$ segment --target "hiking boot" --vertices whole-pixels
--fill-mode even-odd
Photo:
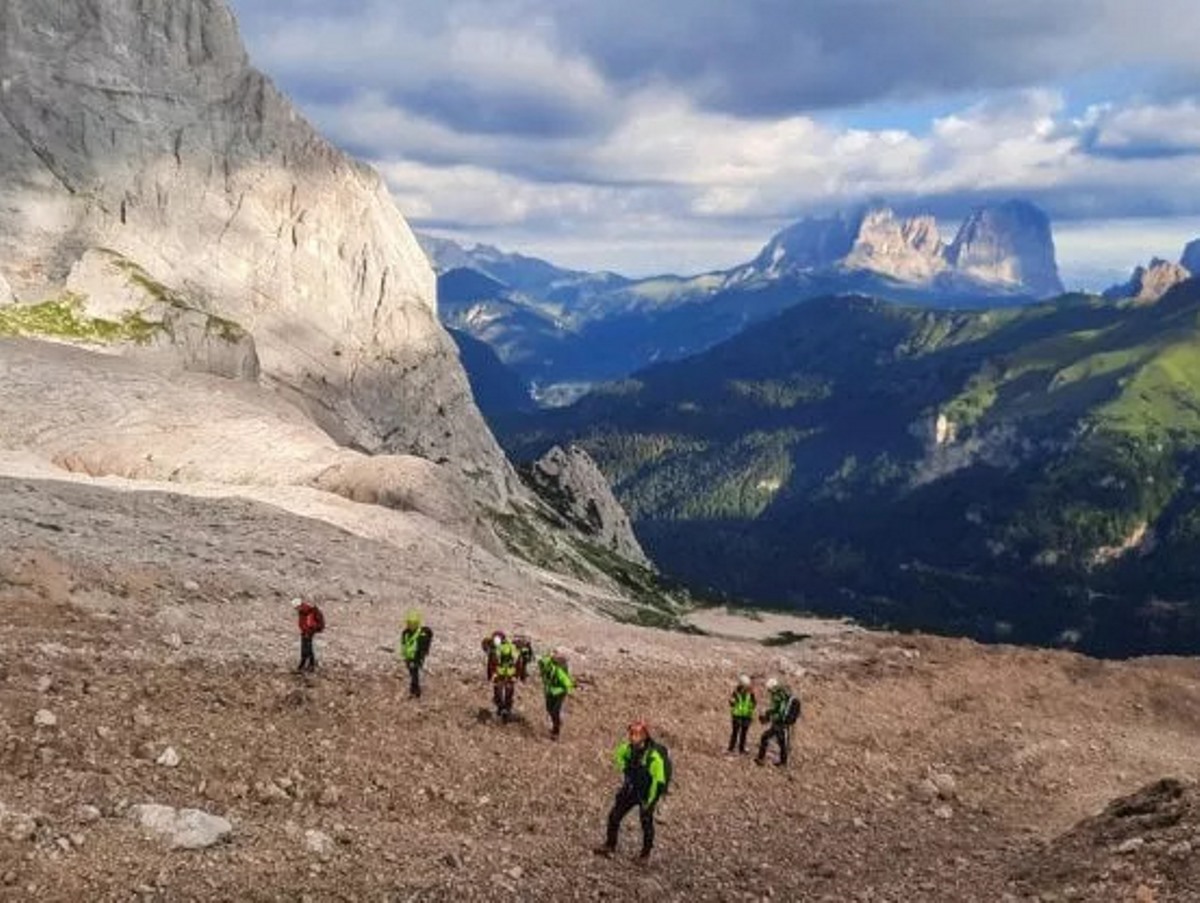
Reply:
[[[615,848],[607,845],[603,845],[593,849],[593,854],[607,858],[614,856]]]
[[[650,857],[651,853],[651,848],[643,848],[640,852],[638,858],[641,860],[646,860]]]
[[[755,757],[754,761],[756,765],[761,766],[765,765],[765,760],[760,757]]]

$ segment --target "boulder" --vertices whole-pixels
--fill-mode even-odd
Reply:
[[[164,841],[170,848],[194,850],[207,848],[228,838],[232,831],[232,825],[228,820],[197,809],[180,809],[158,804],[140,804],[129,807],[128,816],[147,831]]]

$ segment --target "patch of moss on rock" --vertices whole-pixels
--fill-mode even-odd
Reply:
[[[0,336],[40,336],[103,344],[126,342],[146,344],[163,328],[161,323],[150,321],[132,311],[116,321],[86,316],[84,309],[84,298],[72,293],[67,293],[60,297],[31,305],[17,304],[0,307]]]

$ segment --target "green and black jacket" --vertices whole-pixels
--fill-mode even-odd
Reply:
[[[641,804],[647,807],[653,806],[660,796],[666,781],[666,768],[662,754],[652,742],[648,742],[639,747],[635,747],[628,741],[624,741],[616,747],[612,758],[618,770],[623,773],[627,782],[631,784],[637,793]]]

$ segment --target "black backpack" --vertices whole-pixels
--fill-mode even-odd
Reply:
[[[798,721],[802,713],[802,707],[800,698],[794,694],[789,697],[784,711],[783,722],[786,726],[792,726]]]
[[[655,741],[651,741],[650,748],[657,751],[662,757],[664,769],[664,780],[662,788],[659,795],[660,798],[668,794],[673,774],[673,764],[668,749],[662,744]]]

